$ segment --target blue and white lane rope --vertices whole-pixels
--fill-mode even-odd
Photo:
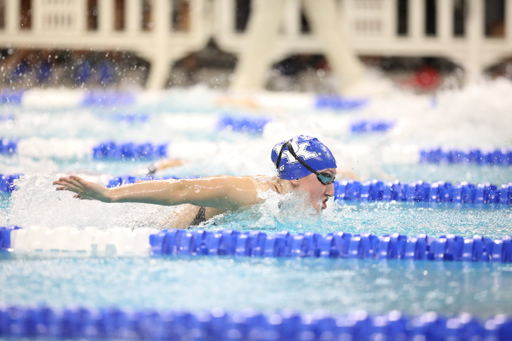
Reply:
[[[4,175],[0,174],[0,193],[10,193],[16,189],[15,184],[14,186],[14,181],[18,179],[22,176],[22,174],[18,174]]]
[[[478,204],[495,204],[508,205],[512,204],[512,183],[504,184],[499,187],[490,183],[478,184],[477,185],[464,182],[456,185],[446,182],[439,182],[429,183],[421,181],[405,184],[398,181],[385,183],[382,181],[375,180],[366,182],[348,181],[343,181],[335,183],[335,199],[347,201],[361,201],[365,202],[378,201],[418,202],[439,203],[454,203],[459,204],[463,203]]]
[[[435,148],[425,149],[420,150],[420,163],[431,164],[469,164],[480,165],[503,166],[508,166],[512,165],[512,148],[488,149],[457,149]]]
[[[217,255],[255,257],[306,257],[329,258],[382,259],[393,259],[414,260],[492,262],[512,262],[512,238],[508,236],[496,241],[479,235],[469,239],[454,235],[441,236],[437,238],[421,235],[411,238],[397,233],[380,237],[369,233],[361,234],[353,234],[341,232],[331,233],[324,235],[312,232],[293,234],[286,231],[275,234],[268,234],[262,231],[243,232],[231,230],[212,231],[198,230],[189,231],[172,229],[159,232],[150,236],[150,243],[154,255],[192,255],[196,256],[207,255]]]
[[[405,341],[476,340],[509,341],[512,334],[512,319],[506,315],[498,315],[483,321],[469,314],[447,317],[433,312],[411,317],[396,311],[378,315],[370,315],[363,311],[339,316],[322,313],[304,314],[288,311],[266,314],[252,310],[243,310],[239,312],[228,312],[216,307],[210,311],[162,311],[152,309],[124,310],[113,307],[109,308],[91,309],[83,307],[69,307],[61,309],[55,309],[45,306],[26,307],[11,305],[0,307],[0,338],[56,339],[67,340],[71,339],[102,340],[116,339],[174,341],[186,340],[197,341],[233,341],[250,340],[259,341],[320,340],[324,341],[349,340],[401,340]]]
[[[479,184],[462,183],[454,185],[446,182],[427,183],[420,181],[407,184],[403,184],[398,181],[385,183],[377,180],[363,182],[351,181],[335,182],[335,200],[368,202],[383,201],[440,203],[471,204],[485,204],[508,205],[512,204],[512,183],[497,186],[489,183]],[[180,179],[180,177],[171,176],[155,178],[151,177],[138,177],[127,175],[111,178],[106,186],[110,188],[133,183],[138,181]],[[21,174],[0,175],[0,192],[9,193],[16,189],[13,181],[20,178]]]
[[[17,90],[13,91],[3,89],[0,93],[0,104],[11,106],[34,108],[102,107],[113,107],[118,108],[149,104],[153,105],[167,102],[171,96],[182,97],[180,90],[160,93],[107,91],[86,91],[78,89],[70,90],[33,89],[29,90]],[[203,97],[203,103],[186,103],[188,107],[192,105],[200,105],[217,106],[219,102],[251,103],[251,107],[266,108],[286,108],[303,110],[308,109],[324,109],[336,111],[352,111],[361,109],[371,101],[364,98],[348,98],[336,96],[319,96],[308,94],[281,94],[277,97],[273,94],[261,93],[257,94],[239,96],[223,94],[209,94]]]
[[[275,234],[268,234],[263,231],[244,232],[232,230],[209,231],[203,230],[183,230],[171,229],[159,231],[155,229],[142,228],[133,230],[120,228],[102,230],[92,227],[84,229],[65,227],[52,229],[35,226],[25,229],[14,226],[0,227],[0,249],[5,251],[24,252],[51,251],[68,251],[96,254],[108,253],[146,255],[213,256],[262,257],[295,257],[369,259],[492,262],[512,262],[512,238],[508,236],[495,240],[482,236],[476,236],[469,238],[453,235],[447,235],[436,238],[425,235],[410,237],[396,233],[379,237],[370,233],[356,234],[337,232],[324,235],[312,232],[295,234],[285,231]]]
[[[147,142],[143,143],[137,142],[122,142],[108,141],[100,142],[92,140],[74,139],[56,139],[28,138],[26,139],[0,139],[0,154],[7,155],[21,155],[31,157],[49,157],[66,159],[67,158],[105,159],[118,160],[151,160],[164,158],[168,157],[168,152],[169,142],[159,143],[155,143]]]
[[[407,184],[403,184],[399,181],[391,182],[386,182],[375,180],[363,182],[351,181],[339,181],[335,182],[335,199],[346,201],[361,201],[365,202],[382,201],[417,202],[440,203],[450,203],[495,204],[508,205],[512,204],[512,183],[506,184],[499,186],[488,183],[480,184],[461,183],[456,185],[446,182],[438,182],[430,183],[419,181]],[[174,179],[180,178],[171,176],[163,178],[143,177],[138,177],[127,175],[112,178],[106,187],[114,187],[134,183],[138,181]]]
[[[52,138],[48,139],[33,137],[20,139],[12,138],[0,138],[0,155],[20,155],[32,157],[79,158],[108,158],[119,159],[144,158],[148,159],[166,157],[168,143],[153,143],[149,142],[143,143],[131,141],[120,142],[110,141],[100,141],[89,139],[62,139]],[[512,165],[512,148],[504,148],[491,150],[487,149],[455,150],[436,148],[438,149],[420,149],[414,145],[409,146],[389,146],[382,149],[382,161],[387,164],[411,164],[415,163],[449,165],[458,164],[463,165],[496,166],[507,167]],[[269,119],[262,118],[234,117],[221,117],[217,122],[217,130],[229,130],[242,133],[255,134],[262,134],[263,130]],[[353,127],[354,132],[360,132],[369,128]],[[375,129],[381,129],[378,124]]]

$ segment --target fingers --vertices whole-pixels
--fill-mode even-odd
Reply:
[[[84,187],[88,185],[88,181],[85,180],[77,176],[73,175],[72,174],[69,178],[76,182],[78,184]]]
[[[69,177],[65,178],[58,179],[61,180],[64,182],[66,182],[71,185],[75,187],[80,188],[85,187],[74,177]]]
[[[82,193],[83,191],[83,190],[71,184],[66,184],[68,185],[63,186],[61,190],[65,190],[70,191],[77,193]]]
[[[57,185],[60,186],[55,189],[57,190],[66,190],[71,191],[77,193],[83,193],[85,190],[85,185],[87,182],[80,178],[75,176],[71,176],[69,177],[63,177],[59,178],[59,180],[53,182],[53,185]]]
[[[75,175],[72,175],[68,177],[62,177],[55,181],[53,181],[53,185],[57,185],[56,190],[59,191],[70,191],[76,193],[73,197],[82,200],[92,200],[86,195],[87,191],[87,186],[89,186],[89,182]]]

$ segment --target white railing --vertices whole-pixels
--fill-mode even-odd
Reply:
[[[464,67],[471,78],[480,75],[485,68],[498,62],[502,59],[512,56],[512,0],[505,0],[505,36],[500,38],[484,37],[484,0],[466,0],[465,36],[454,36],[454,0],[436,0],[436,36],[427,35],[425,31],[425,0],[409,0],[408,19],[407,17],[408,35],[398,35],[397,28],[398,23],[397,12],[398,0],[338,0],[340,22],[350,40],[355,53],[359,55],[385,56],[420,56],[445,57]],[[323,48],[313,34],[300,33],[300,23],[301,7],[300,0],[287,0],[287,8],[280,36],[274,50],[274,60],[279,60],[287,55],[301,53],[317,54],[322,52]],[[235,4],[234,0],[216,0],[215,23],[214,35],[220,46],[227,51],[237,54],[244,48],[244,33],[236,32],[234,22]]]
[[[87,0],[32,0],[31,29],[20,29],[20,0],[4,0],[5,26],[0,32],[0,46],[16,48],[119,50],[132,51],[151,62],[151,72],[147,87],[155,89],[163,86],[171,63],[191,52],[201,50],[212,36],[223,50],[237,54],[244,48],[245,33],[235,30],[235,0],[147,0],[151,5],[151,29],[142,28],[143,9],[141,0],[124,0],[124,29],[115,29],[115,0],[98,0],[97,29],[91,30],[87,23]],[[350,40],[355,53],[359,55],[416,56],[433,56],[446,57],[465,67],[471,77],[478,75],[487,67],[512,55],[512,0],[506,0],[504,17],[505,35],[500,38],[485,37],[484,32],[484,0],[466,0],[465,36],[453,36],[454,0],[436,0],[436,36],[425,34],[425,0],[409,0],[408,19],[408,33],[400,36],[397,32],[397,12],[398,0],[337,0],[340,21]],[[283,19],[281,32],[272,57],[277,61],[287,55],[301,53],[322,53],[322,47],[313,34],[302,33],[300,28],[301,0],[275,0],[286,1],[286,11]],[[178,30],[172,27],[172,12],[175,1],[186,1],[189,5],[187,30]]]

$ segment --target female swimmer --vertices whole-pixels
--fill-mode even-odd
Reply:
[[[264,201],[259,193],[269,191],[284,194],[301,191],[309,194],[309,204],[319,213],[326,208],[329,197],[334,195],[334,181],[336,174],[336,161],[330,150],[316,138],[304,135],[299,135],[275,145],[270,154],[279,175],[273,177],[251,176],[215,176],[195,179],[147,181],[110,189],[102,185],[87,181],[77,176],[62,177],[52,183],[58,186],[55,190],[64,190],[76,193],[75,198],[97,200],[108,203],[125,202],[132,202],[165,205],[181,205],[167,224],[174,228],[186,228],[195,226],[219,214],[258,204]]]

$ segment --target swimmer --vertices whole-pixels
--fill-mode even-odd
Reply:
[[[334,182],[336,175],[336,161],[330,150],[316,138],[304,135],[299,135],[275,145],[271,152],[271,158],[277,170],[277,176],[216,176],[192,179],[146,181],[110,189],[102,185],[87,181],[77,176],[62,177],[52,183],[58,186],[56,190],[64,190],[76,193],[75,198],[101,201],[107,203],[131,202],[164,205],[181,205],[166,223],[173,228],[187,228],[196,226],[220,214],[250,207],[261,203],[265,200],[259,193],[272,191],[282,195],[294,192],[309,193],[309,204],[318,214],[327,207],[327,202],[334,194]]]

